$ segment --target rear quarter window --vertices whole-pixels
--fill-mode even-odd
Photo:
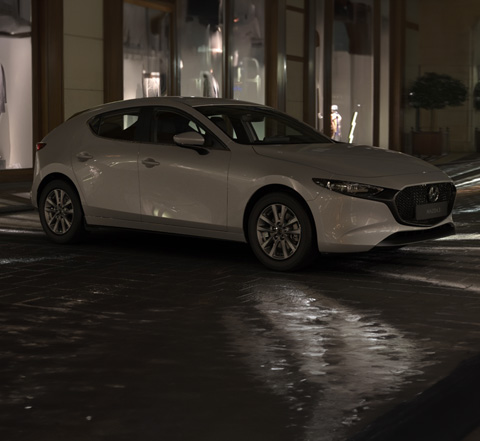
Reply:
[[[123,111],[99,115],[93,118],[89,123],[91,129],[97,136],[105,138],[132,141],[136,140],[136,133],[138,128],[138,124],[140,112],[138,109],[133,110],[129,108],[127,111]]]

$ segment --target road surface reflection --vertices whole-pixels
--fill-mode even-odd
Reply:
[[[353,309],[308,288],[279,281],[278,283],[269,280],[254,285],[250,292],[242,297],[245,306],[253,308],[253,313],[246,318],[245,310],[226,314],[225,322],[232,335],[234,347],[243,354],[244,361],[254,375],[274,393],[282,397],[288,402],[293,415],[297,413],[287,425],[297,425],[299,420],[304,422],[305,440],[326,440],[341,439],[346,429],[361,418],[361,413],[382,400],[391,397],[416,375],[421,375],[423,369],[428,363],[424,360],[425,356],[418,344],[403,335],[396,329],[381,320],[376,312],[359,313]]]

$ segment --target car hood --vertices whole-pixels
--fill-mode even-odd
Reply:
[[[257,145],[253,147],[257,154],[268,157],[306,165],[324,171],[329,177],[333,175],[344,176],[349,176],[353,178],[378,178],[392,176],[433,173],[439,173],[438,168],[420,159],[402,153],[368,146],[361,146],[346,144],[301,144],[297,145]]]

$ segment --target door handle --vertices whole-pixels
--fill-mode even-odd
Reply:
[[[160,164],[159,162],[152,158],[147,158],[143,160],[142,159],[142,164],[146,166],[147,168],[151,168],[157,166],[161,165]]]
[[[87,152],[84,151],[79,153],[76,156],[79,161],[84,162],[88,160],[93,158],[93,155],[92,155]]]

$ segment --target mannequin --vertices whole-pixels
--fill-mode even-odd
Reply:
[[[338,106],[336,105],[332,105],[331,108],[331,138],[337,141],[340,141],[341,137],[341,122],[342,118],[340,114],[338,112]]]

